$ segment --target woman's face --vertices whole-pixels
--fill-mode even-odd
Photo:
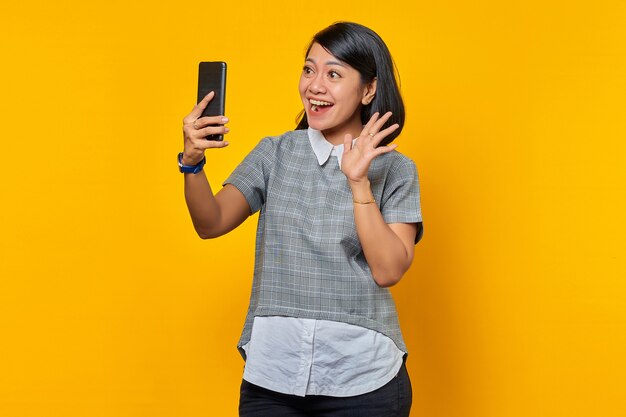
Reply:
[[[306,113],[309,126],[314,129],[322,131],[327,140],[335,144],[343,143],[344,134],[349,133],[356,137],[360,134],[362,127],[360,116],[361,106],[369,103],[373,98],[376,85],[375,81],[367,85],[363,85],[359,71],[340,61],[318,44],[314,42],[305,61],[299,84],[299,91]]]

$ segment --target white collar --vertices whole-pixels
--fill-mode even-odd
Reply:
[[[307,131],[309,140],[312,148],[317,158],[319,165],[321,166],[325,164],[331,156],[337,156],[339,167],[341,167],[341,162],[344,148],[344,144],[334,145],[327,141],[321,131],[308,127]]]

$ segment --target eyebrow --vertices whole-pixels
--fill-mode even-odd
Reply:
[[[337,65],[342,67],[346,67],[346,65],[338,61],[332,61],[332,60],[326,62],[326,65]],[[306,58],[305,62],[306,61],[311,62],[315,64],[315,60],[314,60],[311,58]]]

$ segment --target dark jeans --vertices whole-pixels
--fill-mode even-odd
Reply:
[[[240,392],[239,417],[383,417],[408,417],[412,401],[412,394],[411,385],[405,365],[403,364],[399,372],[389,383],[374,391],[360,395],[348,397],[315,396],[308,396],[302,397],[279,393],[260,387],[243,380]]]

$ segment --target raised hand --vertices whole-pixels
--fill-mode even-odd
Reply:
[[[380,130],[393,113],[388,112],[381,117],[378,112],[373,115],[365,126],[360,134],[353,143],[352,135],[346,134],[344,141],[344,149],[342,158],[341,169],[351,184],[357,184],[368,180],[367,174],[371,163],[373,159],[382,154],[390,152],[398,146],[395,144],[377,147],[382,140],[397,129],[399,128],[399,124],[394,124],[381,131]]]
[[[200,117],[202,113],[208,104],[214,97],[214,92],[211,92],[203,98],[183,120],[184,148],[182,162],[185,165],[195,165],[203,159],[205,150],[209,148],[222,148],[228,146],[229,142],[207,140],[206,137],[215,134],[225,134],[229,132],[228,128],[223,125],[229,121],[225,116]]]

